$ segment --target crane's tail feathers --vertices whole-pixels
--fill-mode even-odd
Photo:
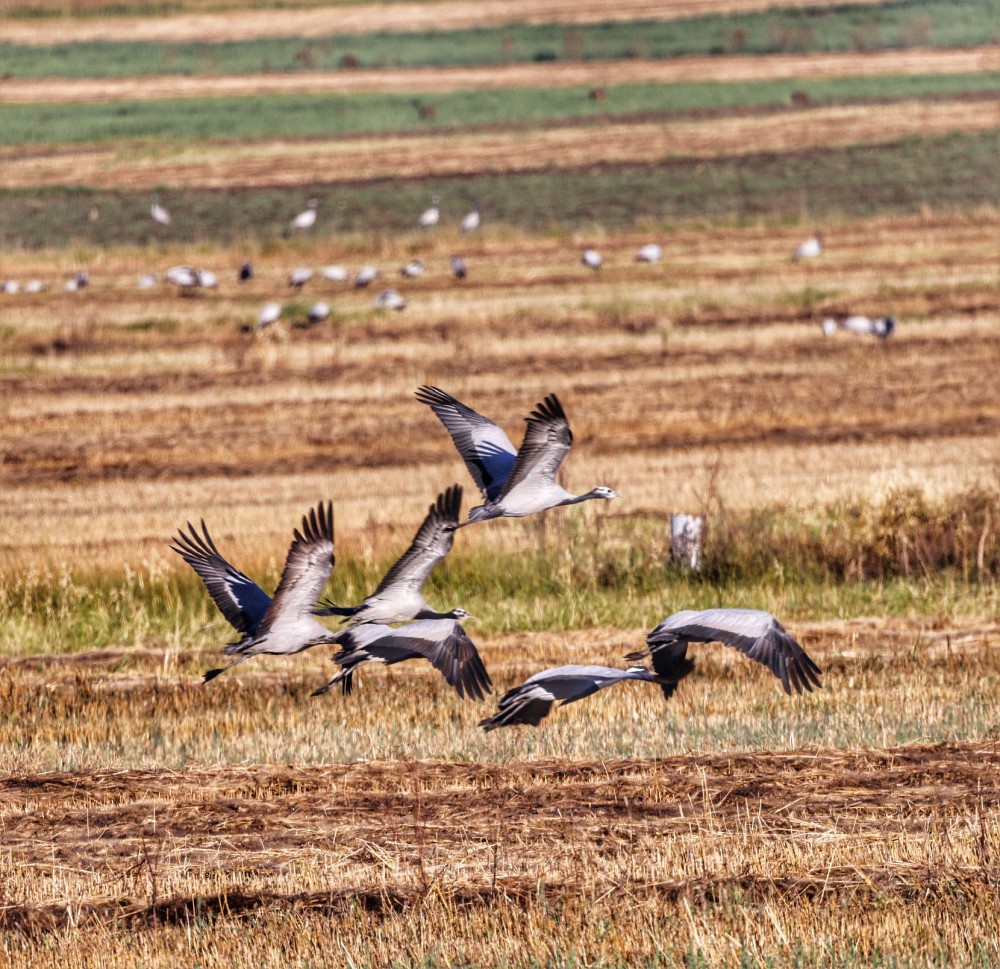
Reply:
[[[332,615],[343,616],[352,616],[360,610],[361,606],[342,607],[328,600],[321,600],[318,605],[323,608],[317,608],[313,610],[313,615],[320,616],[328,616]]]
[[[647,649],[627,653],[624,658],[630,661],[638,661],[643,659],[650,655],[651,651]]]

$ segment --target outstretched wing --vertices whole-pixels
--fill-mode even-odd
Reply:
[[[572,444],[573,438],[562,406],[555,395],[548,395],[531,413],[527,420],[527,431],[513,468],[504,486],[502,495],[506,496],[519,486],[533,481],[541,488],[553,484],[560,466]]]
[[[319,596],[327,582],[334,566],[333,541],[333,517],[332,502],[321,503],[302,518],[302,531],[294,530],[293,541],[288,553],[281,580],[262,624],[263,629],[272,626],[279,616],[307,616],[311,618]]]
[[[646,639],[653,651],[654,669],[659,670],[655,663],[657,644],[669,644],[679,640],[702,642],[717,641],[737,649],[749,658],[767,667],[780,681],[786,693],[809,691],[820,686],[820,669],[797,642],[770,613],[759,610],[718,608],[695,612],[681,612],[665,619]]]
[[[436,498],[408,549],[387,572],[372,595],[376,596],[383,595],[392,588],[411,594],[419,593],[433,569],[448,553],[452,547],[461,507],[462,487],[454,484]]]
[[[517,451],[503,430],[492,421],[473,410],[439,388],[424,385],[415,392],[417,400],[430,406],[446,428],[474,480],[488,502],[499,496],[515,462]]]
[[[381,624],[362,624],[344,632],[337,639],[346,654],[356,649],[373,658],[379,658],[388,665],[419,656],[428,660],[444,677],[462,698],[484,699],[485,694],[492,693],[492,682],[475,645],[460,624],[453,620],[422,620],[394,628]]]
[[[270,606],[271,598],[251,579],[231,565],[218,551],[202,519],[200,536],[192,524],[188,522],[189,535],[182,528],[170,547],[190,565],[203,581],[211,597],[229,623],[241,633],[247,633],[259,624]]]

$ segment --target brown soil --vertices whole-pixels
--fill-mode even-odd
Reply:
[[[595,859],[629,849],[641,858],[658,844],[712,832],[717,841],[740,833],[763,840],[817,837],[849,845],[921,837],[958,817],[994,813],[1000,805],[1000,757],[994,743],[958,743],[876,750],[839,750],[674,757],[648,761],[543,761],[510,765],[392,762],[312,768],[248,766],[183,770],[52,773],[0,779],[6,862],[28,870],[101,874],[102,893],[54,903],[7,901],[0,913],[0,928],[28,933],[77,926],[82,922],[181,922],[213,914],[239,915],[268,907],[342,914],[360,908],[377,918],[408,910],[434,890],[460,908],[537,903],[540,883],[552,901],[586,893],[575,851]],[[930,900],[956,884],[926,864],[859,864],[846,861],[818,872],[794,867],[768,875],[735,870],[702,875],[628,878],[631,902],[712,899],[740,890],[752,901],[795,897]],[[333,863],[322,890],[292,892],[268,887],[273,873],[294,864],[305,848],[329,852]],[[996,872],[984,864],[948,873],[966,888],[990,890]],[[176,878],[175,868],[189,881],[203,877],[198,894],[155,897],[155,885]],[[203,888],[222,875],[242,887],[215,894]],[[467,863],[472,857],[495,852],[494,866]],[[350,874],[337,876],[346,859],[352,859]],[[141,891],[152,874],[154,895]]]
[[[299,93],[434,92],[531,87],[603,86],[692,81],[749,81],[787,78],[812,79],[833,77],[971,73],[1000,70],[1000,47],[986,47],[955,50],[918,50],[796,55],[692,58],[575,63],[531,64],[485,67],[322,72],[220,76],[157,76],[123,79],[60,79],[0,81],[0,104],[69,101],[97,101]]]
[[[924,136],[990,130],[1000,124],[1000,100],[952,100],[933,102],[907,101],[884,105],[847,105],[795,111],[762,117],[730,116],[702,121],[688,121],[587,124],[525,132],[498,131],[446,134],[224,144],[198,144],[165,150],[160,146],[97,144],[44,149],[37,146],[0,149],[0,188],[20,188],[45,185],[84,185],[95,188],[114,188],[127,183],[135,190],[160,186],[212,188],[290,185],[320,182],[522,171],[680,157],[710,157],[885,142],[912,135]]]
[[[186,13],[170,17],[121,17],[68,19],[0,20],[0,42],[43,45],[98,40],[183,42],[192,41],[216,42],[275,36],[315,36],[383,31],[452,30],[496,26],[514,22],[598,23],[606,20],[675,19],[708,13],[753,11],[774,7],[823,6],[812,0],[487,0],[444,0],[428,3],[335,5],[325,9],[281,10],[279,15],[265,8],[240,11],[238,17],[230,13]],[[875,5],[885,0],[856,0]]]

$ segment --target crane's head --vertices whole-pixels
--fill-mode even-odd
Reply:
[[[454,608],[449,614],[451,618],[456,620],[467,619],[475,619],[476,617],[461,608]]]
[[[595,498],[600,498],[608,500],[622,497],[617,491],[605,486],[598,486],[592,490],[591,495]]]

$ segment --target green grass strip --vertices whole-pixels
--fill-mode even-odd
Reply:
[[[38,105],[0,105],[0,144],[62,143],[130,139],[256,139],[272,137],[315,137],[392,132],[408,132],[510,124],[531,124],[651,115],[668,119],[673,115],[787,106],[796,91],[818,104],[863,100],[881,100],[1000,93],[1000,73],[977,74],[867,77],[808,80],[788,79],[734,83],[710,82],[611,86],[606,101],[590,101],[587,87],[462,91],[417,96],[393,94],[335,95],[289,95],[123,101],[106,103],[61,103]],[[420,107],[433,107],[431,120],[420,118]]]
[[[745,15],[710,15],[680,20],[613,22],[594,25],[514,24],[503,27],[442,32],[378,33],[310,38],[268,38],[222,43],[128,43],[98,42],[44,46],[0,45],[0,76],[11,78],[80,77],[134,77],[156,74],[195,75],[373,68],[462,66],[554,61],[613,60],[641,57],[666,58],[690,55],[753,54],[890,49],[912,47],[968,47],[996,42],[1000,17],[1000,0],[900,0],[876,6],[842,6],[819,9],[773,10]]]
[[[276,239],[292,211],[310,195],[318,196],[324,216],[312,231],[320,238],[351,232],[375,233],[412,232],[412,216],[436,192],[453,212],[478,203],[488,220],[542,232],[602,225],[610,229],[689,220],[712,223],[767,219],[798,221],[804,209],[811,219],[864,218],[880,214],[911,214],[926,206],[947,209],[1000,204],[1000,181],[996,176],[996,160],[1000,155],[1000,129],[980,133],[906,138],[894,143],[759,154],[717,159],[669,159],[654,165],[600,166],[559,171],[305,186],[299,190],[281,187],[246,190],[173,190],[160,193],[176,217],[168,238],[175,242],[235,242],[251,238]],[[80,244],[98,246],[153,243],[164,238],[148,217],[148,192],[48,188],[0,191],[0,246],[30,248]],[[89,218],[95,206],[101,217]]]

